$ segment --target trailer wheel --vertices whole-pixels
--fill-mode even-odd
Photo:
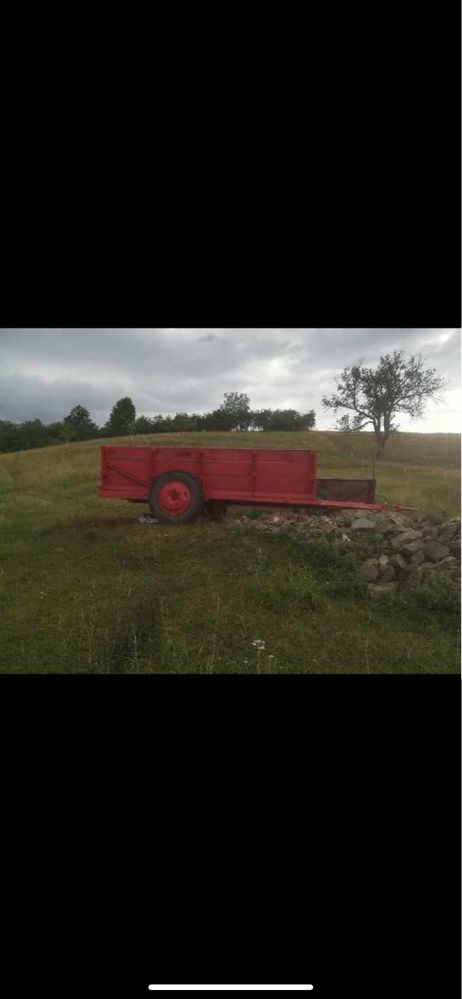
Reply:
[[[164,523],[181,524],[189,523],[196,518],[202,509],[204,500],[201,483],[193,476],[181,471],[172,471],[163,474],[153,482],[150,493],[149,503],[151,512],[155,518]]]

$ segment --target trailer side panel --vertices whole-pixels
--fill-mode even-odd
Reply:
[[[113,447],[102,447],[102,478],[98,496],[148,500],[152,482],[161,475],[170,471],[184,471],[198,478],[202,483],[205,499],[229,499],[270,502],[274,499],[290,501],[308,501],[316,497],[316,453],[308,450],[273,450],[173,448]]]

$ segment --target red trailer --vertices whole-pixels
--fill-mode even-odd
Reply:
[[[227,503],[251,505],[331,507],[350,507],[368,510],[391,509],[385,504],[375,503],[375,481],[364,479],[317,479],[317,453],[313,450],[296,450],[178,447],[102,446],[101,482],[98,497],[124,499],[133,502],[148,503],[152,513],[159,521],[182,524],[192,521],[205,508]],[[393,506],[395,510],[408,508]]]

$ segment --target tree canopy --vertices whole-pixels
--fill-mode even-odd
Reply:
[[[257,429],[267,432],[282,431],[288,432],[293,431],[305,431],[315,429],[316,418],[315,412],[312,410],[308,413],[303,414],[291,409],[274,411],[268,410],[257,411],[252,413],[252,426]]]
[[[91,418],[89,411],[84,407],[80,405],[76,405],[71,410],[69,414],[65,417],[63,422],[68,428],[72,428],[72,432],[67,439],[74,440],[84,440],[94,436],[98,432],[98,428]]]
[[[400,429],[395,416],[404,412],[412,418],[422,417],[428,400],[433,399],[445,383],[434,368],[425,369],[422,357],[413,355],[407,360],[403,351],[394,350],[393,354],[382,355],[376,369],[368,367],[361,361],[344,369],[338,379],[337,392],[323,398],[323,406],[337,412],[343,409],[348,411],[338,420],[337,429],[348,432],[359,431],[371,425],[375,434],[377,458],[381,458],[390,434]]]
[[[229,426],[223,427],[223,429],[238,430],[247,430],[251,424],[250,401],[247,394],[235,392],[227,392],[224,397],[225,400],[217,412],[224,414],[225,418],[223,422],[229,422]]]
[[[74,426],[77,426],[81,424],[85,424],[92,428],[96,425],[92,421],[88,410],[84,406],[78,405],[73,407],[68,415],[64,419],[64,423]]]
[[[136,418],[136,409],[130,397],[124,397],[117,402],[112,409],[108,422],[105,429],[113,436],[123,436],[131,434],[134,429]]]

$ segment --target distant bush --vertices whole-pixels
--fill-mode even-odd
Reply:
[[[12,452],[32,449],[91,439],[100,433],[96,425],[83,422],[70,423],[65,420],[45,425],[39,419],[18,424],[14,424],[8,421],[0,421],[0,452]]]
[[[78,439],[76,430],[59,422],[48,425],[44,425],[39,419],[19,424],[14,424],[7,421],[0,421],[0,452],[12,452],[37,448],[64,443]]]
[[[256,430],[260,430],[266,432],[294,432],[307,431],[315,429],[316,421],[316,415],[313,410],[308,413],[303,414],[291,409],[286,410],[277,410],[273,411],[269,410],[257,411],[251,413],[251,426]]]
[[[21,443],[20,426],[7,421],[0,421],[0,451],[7,452],[12,451],[21,450]]]

